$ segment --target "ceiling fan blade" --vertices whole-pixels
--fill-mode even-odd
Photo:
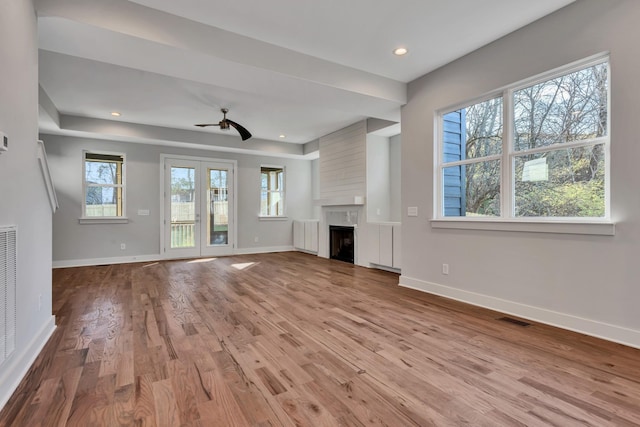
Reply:
[[[243,141],[244,141],[252,137],[252,134],[245,128],[237,123],[232,121],[226,118],[226,122],[233,127],[238,131]]]
[[[219,123],[214,123],[216,124],[195,124],[195,126],[202,127],[215,126],[219,126]]]

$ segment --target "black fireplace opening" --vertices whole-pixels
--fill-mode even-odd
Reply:
[[[330,240],[330,258],[354,264],[354,228],[345,226],[329,226]]]

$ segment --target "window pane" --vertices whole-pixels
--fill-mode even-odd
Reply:
[[[269,201],[270,205],[269,209],[271,215],[281,215],[282,213],[282,193],[278,191],[275,191],[270,193],[270,199]]]
[[[86,209],[85,216],[88,217],[114,216],[118,216],[118,191],[113,187],[107,187],[87,186],[85,195]]]
[[[443,162],[450,162],[499,154],[502,152],[502,98],[496,98],[448,113],[443,116]]]
[[[452,217],[457,216],[500,216],[500,160],[479,162],[466,165],[443,168],[443,198],[444,216]]]
[[[268,216],[269,212],[268,207],[269,209],[268,200],[268,192],[266,191],[261,191],[261,208],[260,215],[263,216]]]
[[[171,182],[170,233],[170,248],[190,248],[195,247],[195,169],[191,167],[177,167],[171,166]]]
[[[265,167],[261,167],[261,183],[260,216],[275,216],[284,215],[284,169],[280,167]]]
[[[608,75],[606,62],[594,66],[531,86],[514,92],[514,142],[516,150],[524,150],[554,144],[606,136],[607,126]]]
[[[123,199],[124,191],[123,183],[124,163],[124,156],[115,154],[105,154],[86,152],[84,154],[84,189],[85,187],[84,211],[83,215],[86,217],[119,217],[124,215]]]
[[[530,155],[520,156],[515,159],[515,215],[521,217],[531,216],[554,217],[603,217],[605,213],[604,171],[605,165],[603,145],[569,149],[564,149]]]
[[[108,185],[120,184],[120,175],[118,169],[118,163],[110,162],[86,161],[85,164],[85,178],[87,183],[102,184],[110,184]]]
[[[225,169],[209,169],[209,205],[207,214],[208,216],[208,227],[209,245],[224,245],[228,244],[229,232],[229,222],[228,218],[229,210],[228,190],[227,185],[228,171]]]

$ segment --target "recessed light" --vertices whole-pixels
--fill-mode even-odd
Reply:
[[[402,56],[408,53],[408,51],[407,49],[403,47],[399,47],[399,48],[394,49],[393,53],[397,56]]]
[[[114,112],[111,112],[111,115],[115,117],[120,117],[121,115],[121,113],[116,111],[112,111]]]
[[[283,134],[281,134],[280,133],[279,138],[284,138],[287,136]]]

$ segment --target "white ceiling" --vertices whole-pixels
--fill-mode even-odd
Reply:
[[[149,143],[157,143],[296,156],[308,155],[304,144],[360,120],[372,118],[397,122],[406,99],[406,83],[572,2],[574,0],[393,0],[320,0],[230,0],[35,0],[39,21],[41,107],[40,122],[41,132]],[[195,123],[220,121],[222,106],[230,109],[228,117],[249,129],[255,137],[243,143],[234,130],[223,133],[216,128],[193,128]],[[403,57],[392,56],[393,48],[406,46],[410,53]],[[109,112],[119,111],[123,115],[115,120]]]

